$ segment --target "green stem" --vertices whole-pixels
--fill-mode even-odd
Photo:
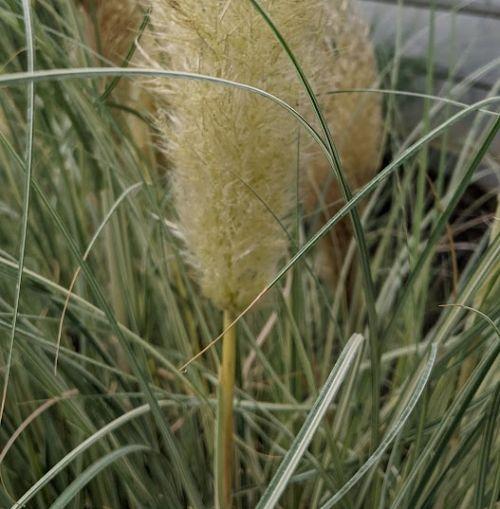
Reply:
[[[222,360],[219,372],[219,390],[217,416],[215,470],[216,480],[216,496],[215,504],[217,509],[230,509],[231,507],[234,460],[233,421],[233,408],[236,356],[236,326],[230,327],[234,320],[232,313],[224,310],[224,334],[222,342]]]

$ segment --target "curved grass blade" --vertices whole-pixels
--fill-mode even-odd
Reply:
[[[359,334],[354,334],[346,345],[334,366],[317,399],[307,417],[302,427],[260,500],[256,509],[271,509],[275,506],[286,487],[295,469],[310,443],[323,417],[336,394],[356,357],[365,339]]]
[[[100,234],[114,213],[122,202],[127,198],[129,194],[141,187],[144,183],[140,182],[126,188],[113,204],[95,232],[83,255],[83,260],[87,259],[92,249]],[[57,369],[59,353],[61,342],[64,321],[69,303],[72,296],[73,289],[77,281],[79,275],[81,271],[81,267],[78,267],[74,273],[68,290],[59,322],[58,333],[56,343],[56,350],[54,364],[54,374],[57,374]]]
[[[444,416],[439,427],[429,440],[412,469],[408,474],[402,486],[394,499],[391,509],[399,508],[404,500],[411,494],[410,506],[413,507],[412,503],[416,503],[434,469],[436,463],[442,456],[443,451],[477,390],[500,353],[500,341],[496,340],[472,374],[470,378]],[[414,483],[419,475],[420,479],[418,484]]]
[[[242,83],[206,75],[180,71],[162,70],[143,68],[102,67],[97,68],[52,69],[41,71],[12,73],[0,75],[0,86],[16,85],[27,82],[50,81],[56,81],[60,80],[117,76],[122,77],[130,77],[135,76],[182,79],[202,81],[232,88],[240,89],[269,99],[288,112],[306,129],[318,144],[327,158],[331,163],[331,157],[327,147],[321,137],[302,115],[287,103],[281,99],[261,89]]]
[[[28,427],[35,419],[52,406],[61,401],[78,393],[77,389],[73,389],[65,392],[59,396],[50,399],[46,401],[28,416],[12,434],[3,447],[0,453],[0,466],[3,462],[5,457],[18,438]]]
[[[132,58],[135,53],[137,43],[141,38],[144,32],[149,24],[152,7],[149,7],[145,13],[137,34],[128,51],[123,62],[121,67],[125,68],[129,65]],[[120,76],[115,76],[111,81],[102,94],[99,99],[101,101],[105,101],[116,87],[118,84],[121,78]]]
[[[396,90],[376,88],[355,88],[349,89],[345,89],[328,91],[327,95],[339,95],[357,93],[370,93],[395,96],[424,99],[447,105],[453,106],[459,108],[467,108],[468,104],[460,101],[432,94],[401,90]],[[500,113],[487,109],[483,109],[479,112],[495,116],[500,116]]]
[[[140,417],[151,411],[150,404],[145,404],[126,413],[115,419],[100,429],[81,443],[61,459],[18,499],[11,509],[19,509],[24,506],[45,486],[67,466],[85,451],[100,440],[122,426],[132,420]],[[156,402],[161,407],[170,405],[170,400]]]
[[[407,405],[402,412],[397,421],[388,433],[376,450],[350,480],[331,498],[320,508],[323,509],[328,509],[334,506],[370,469],[374,465],[379,461],[389,446],[401,431],[407,420],[413,411],[421,396],[426,386],[436,359],[437,351],[437,345],[433,344],[431,350],[427,363],[412,395]]]
[[[147,452],[153,450],[148,446],[136,444],[122,447],[102,457],[84,471],[72,482],[64,490],[50,507],[50,509],[62,509],[67,506],[72,499],[95,477],[103,470],[119,459],[130,454],[140,452]]]
[[[467,305],[461,304],[447,304],[440,307],[456,307],[464,309],[472,312],[480,317],[488,323],[492,328],[495,332],[500,341],[500,330],[491,317],[479,310]]]

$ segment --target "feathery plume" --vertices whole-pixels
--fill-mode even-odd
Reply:
[[[110,64],[116,66],[122,66],[133,45],[137,43],[138,31],[144,19],[145,13],[141,6],[140,0],[82,0],[82,7],[85,23],[85,31],[88,44],[93,50],[97,52]],[[113,93],[118,100],[125,105],[139,111],[143,116],[147,116],[154,110],[154,100],[140,81],[136,79],[121,79]],[[150,129],[143,120],[127,113],[127,124],[137,145],[151,164],[154,159],[152,152],[152,143]],[[139,66],[144,63],[141,52],[135,51],[129,64]],[[141,44],[147,46],[149,42],[147,32],[141,39]]]
[[[289,116],[267,100],[240,90],[234,90],[196,82],[173,81],[168,83],[155,83],[156,96],[165,98],[167,104],[163,115],[167,154],[173,165],[173,187],[180,226],[189,250],[189,258],[198,273],[203,291],[220,308],[237,312],[245,307],[273,276],[278,261],[286,252],[286,235],[273,215],[286,222],[293,203],[295,153],[292,149],[298,126]],[[295,103],[299,87],[286,58],[259,16],[248,2],[199,2],[190,0],[182,1],[153,1],[152,21],[159,53],[168,55],[169,68],[214,75],[260,87]],[[300,23],[294,16],[299,2],[292,1],[289,9],[281,2],[275,2],[281,18],[295,27],[288,32],[293,36]]]
[[[82,0],[83,11],[88,14],[87,25],[87,37],[94,49],[98,49],[104,58],[116,65],[120,65],[126,56],[129,49],[132,45],[143,16],[138,0]],[[95,13],[95,20],[91,19],[91,13]],[[95,27],[91,25],[94,20],[96,24]]]
[[[331,94],[337,90],[372,87],[377,81],[376,64],[366,25],[358,15],[355,3],[342,0],[324,1],[320,0],[263,2],[306,71],[332,130],[349,184],[356,189],[373,176],[380,160],[382,128],[381,99],[375,94]],[[248,2],[225,2],[214,0],[201,3],[151,0],[145,5],[154,7],[153,25],[157,43],[154,52],[147,37],[147,49],[153,57],[153,63],[160,61],[172,68],[210,73],[262,87],[295,105],[308,106],[286,57],[268,29]],[[248,246],[248,241],[238,245],[248,255],[240,260],[239,269],[229,268],[234,257],[226,257],[222,267],[213,266],[221,256],[213,256],[214,250],[198,243],[194,225],[185,224],[184,230],[191,260],[198,271],[204,292],[220,307],[242,308],[273,273],[276,261],[286,244],[277,224],[269,225],[267,234],[275,239],[265,253],[262,247],[257,250],[267,262],[259,271],[261,278],[254,278],[244,263],[257,255],[255,247]],[[101,51],[104,57],[117,65],[121,64],[135,37],[143,15],[139,0],[93,0]],[[294,143],[296,124],[284,114],[263,99],[247,98],[245,92],[210,90],[210,98],[199,111],[219,110],[225,101],[232,105],[225,117],[234,117],[236,104],[242,111],[259,104],[255,111],[268,109],[266,126],[253,134],[254,142],[263,148],[273,143],[268,135],[272,130],[283,151]],[[303,187],[304,206],[309,214],[322,207],[325,220],[334,215],[342,202],[341,192],[321,151],[309,139],[301,168],[308,178]],[[172,147],[181,145],[186,132],[176,130],[189,118],[168,100],[174,96],[176,105],[182,104],[181,94],[192,99],[191,110],[197,110],[196,97],[203,100],[210,86],[191,83],[163,83],[154,87],[155,94],[164,100],[163,127],[171,142],[165,150],[176,167],[190,157],[186,149],[182,155]],[[351,232],[349,219],[344,219],[322,243],[325,262],[322,273],[332,276],[340,269]],[[121,99],[145,112],[154,110],[153,98],[132,80],[122,80],[117,91]],[[266,201],[257,188],[250,189],[241,172],[242,153],[231,160],[231,156],[223,154],[228,167],[235,161],[233,179],[239,179],[238,189],[243,190],[244,201],[255,201],[255,193]],[[150,142],[150,132],[138,119],[128,119],[139,146],[147,152]],[[177,194],[181,224],[195,221],[189,202]],[[256,165],[264,169],[272,154],[263,149],[258,160],[243,163],[254,174]],[[289,151],[287,164],[283,153],[274,166],[295,164]],[[183,221],[181,201],[185,202],[192,221]],[[94,29],[88,26],[88,34],[94,48],[98,46]],[[231,254],[237,249],[234,236],[225,250]],[[249,219],[267,215],[263,204],[259,215],[248,214]],[[224,148],[221,144],[219,154],[212,153],[214,165]],[[223,212],[229,215],[227,224],[233,223],[230,207]],[[228,296],[228,288],[240,287],[234,295]],[[275,206],[278,217],[288,208]],[[226,282],[222,286],[215,281],[214,273]],[[132,63],[143,63],[142,57],[136,55]],[[218,125],[221,131],[228,127],[222,120]],[[84,9],[89,10],[89,0],[83,0]],[[282,129],[281,138],[276,135],[276,126]],[[207,258],[213,260],[205,271]]]
[[[165,103],[160,119],[166,142],[164,149],[174,168],[172,179],[176,205],[190,260],[197,272],[203,292],[221,309],[240,310],[253,299],[275,273],[277,263],[286,251],[286,237],[273,215],[286,223],[294,198],[295,149],[298,125],[288,114],[266,100],[243,91],[227,89],[197,82],[154,81],[154,95]],[[262,1],[311,80],[332,128],[349,182],[358,187],[372,176],[379,159],[381,125],[380,100],[373,94],[355,94],[329,95],[334,90],[372,86],[376,80],[375,62],[366,27],[359,19],[349,2],[312,0]],[[156,44],[151,60],[173,68],[217,76],[263,88],[293,105],[309,109],[292,65],[269,29],[249,2],[152,0],[152,23]],[[308,142],[302,164],[310,178],[304,194],[306,206],[311,211],[317,204],[318,196],[313,189],[322,189],[330,181],[324,201],[338,203],[341,195],[327,162],[313,142]]]

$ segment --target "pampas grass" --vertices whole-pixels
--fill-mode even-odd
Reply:
[[[496,62],[454,84],[454,61],[443,90],[432,85],[438,73],[431,53],[438,39],[440,55],[447,35],[429,39],[429,52],[417,70],[405,54],[405,30],[393,54],[379,46],[387,120],[382,125],[392,140],[385,155],[387,166],[361,190],[367,205],[361,227],[368,248],[355,257],[345,256],[340,282],[351,269],[354,281],[335,291],[312,270],[319,245],[315,228],[332,213],[336,183],[308,135],[266,100],[193,81],[174,82],[170,70],[189,68],[253,83],[285,99],[320,130],[294,71],[270,35],[269,24],[244,9],[245,1],[200,2],[207,27],[223,30],[224,42],[206,38],[213,32],[198,31],[204,42],[199,59],[188,58],[198,43],[186,21],[181,38],[167,37],[161,24],[141,36],[146,4],[121,49],[110,51],[106,29],[122,36],[129,19],[102,25],[97,11],[113,2],[53,0],[3,0],[0,9],[0,375],[11,369],[1,430],[0,507],[208,508],[220,503],[240,509],[280,506],[288,509],[353,508],[493,507],[498,499],[498,445],[496,437],[500,392],[495,374],[498,354],[500,240],[496,226],[498,189],[481,190],[475,180],[498,170],[494,152],[484,158],[494,134],[482,135],[498,111],[497,86],[488,91],[492,98],[467,109],[465,91]],[[366,38],[366,28],[353,29],[342,44],[326,44],[337,20],[352,12],[348,22],[360,27],[353,2],[313,2],[308,14],[299,3],[286,2],[302,20],[290,19],[279,1],[263,3],[293,50],[329,119],[350,186],[359,187],[341,134],[350,130],[337,124],[328,104],[350,101],[349,113],[356,123],[376,94],[344,92],[330,95],[330,55],[354,74],[357,57],[341,60],[353,40]],[[216,144],[222,144],[231,163],[220,168],[219,179],[200,179],[193,208],[210,210],[210,219],[233,220],[231,228],[220,227],[214,250],[241,250],[243,232],[234,227],[235,214],[263,214],[269,221],[244,219],[237,226],[253,231],[246,245],[255,251],[241,266],[259,272],[268,263],[266,249],[278,259],[269,299],[249,314],[239,311],[256,290],[240,293],[239,280],[209,295],[227,296],[214,306],[202,281],[201,259],[189,243],[175,186],[178,173],[212,175],[205,165],[225,154]],[[35,121],[31,201],[22,200],[27,185],[25,160],[29,105],[24,6],[31,7],[36,52]],[[154,112],[159,145],[151,162],[144,158],[129,120]],[[283,181],[273,195],[260,183],[265,170],[242,164],[265,160],[272,153],[274,167],[292,161],[278,176]],[[351,336],[372,342],[370,304],[375,304],[380,357],[352,348]],[[20,270],[20,218],[29,217],[17,324],[12,321]],[[161,107],[144,107],[137,94],[154,67],[165,70],[147,84]],[[449,151],[449,129],[459,117],[465,138],[458,155]],[[231,208],[212,210],[214,199],[205,199],[215,181]],[[294,241],[279,229],[278,245],[259,247],[279,219]],[[365,264],[372,270],[374,297],[370,302],[360,283]],[[182,140],[191,166],[178,168],[175,153]],[[340,357],[354,364],[342,366],[343,383],[329,375]],[[224,56],[236,38],[242,42],[217,69],[215,55]],[[376,369],[380,375],[380,397],[374,399],[371,380]],[[61,315],[65,306],[57,371],[54,366]],[[204,115],[183,108],[190,94]],[[359,158],[371,152],[359,141],[352,149]],[[407,104],[424,113],[423,118],[407,117]],[[245,42],[250,30],[261,60]],[[370,45],[357,54],[373,64]],[[222,349],[210,346],[223,328]],[[102,69],[126,64],[150,69]],[[424,91],[418,76],[422,69],[428,70]],[[225,445],[214,446],[214,426]],[[381,133],[368,132],[361,138],[377,140]],[[244,206],[237,209],[232,192],[240,196]],[[92,36],[97,32],[106,43],[99,47]],[[372,440],[376,413],[379,441]],[[177,1],[179,6],[197,8],[194,2]],[[232,130],[238,134],[238,144],[228,141]],[[152,50],[148,42],[154,36],[160,44]],[[202,144],[202,128],[212,143]],[[362,121],[349,137],[366,128]],[[251,117],[255,107],[263,124]],[[207,15],[213,4],[219,16]],[[229,121],[239,111],[241,122]],[[250,24],[238,21],[243,12]]]
[[[295,153],[293,149],[298,127],[287,115],[265,100],[242,91],[227,90],[197,83],[173,82],[166,85],[157,82],[154,87],[155,97],[164,99],[165,112],[159,116],[163,129],[164,149],[174,168],[172,182],[179,223],[188,251],[188,257],[196,271],[203,291],[219,308],[238,311],[244,308],[266,284],[275,272],[277,264],[287,251],[286,234],[273,216],[287,223],[294,201]],[[173,69],[193,71],[251,84],[282,95],[291,102],[296,102],[298,88],[285,56],[250,5],[243,2],[232,2],[226,10],[221,2],[202,3],[191,1],[181,2],[153,2],[152,23],[157,44],[156,61],[165,62]],[[295,11],[277,2],[282,15],[298,25]]]
[[[327,171],[328,165],[313,143],[306,141],[304,163],[297,161],[298,126],[291,117],[262,98],[243,91],[223,89],[194,82],[153,82],[151,86],[154,96],[165,105],[158,115],[158,123],[163,133],[163,149],[173,166],[172,186],[180,230],[184,238],[187,256],[195,270],[204,294],[230,316],[244,309],[271,279],[287,250],[286,228],[290,225],[297,185],[297,164],[304,166],[314,189],[326,186],[330,189],[322,199],[335,199],[341,196]],[[328,93],[339,89],[371,86],[376,78],[373,53],[364,26],[346,2],[298,1],[265,2],[265,6],[311,79],[339,139],[339,147],[347,173],[356,186],[369,180],[377,165],[380,146],[380,103],[378,98],[369,95],[367,101],[358,101],[356,96],[336,97]],[[152,1],[152,24],[156,47],[149,58],[159,66],[166,64],[176,70],[195,72],[241,82],[263,89],[300,108],[308,107],[299,81],[287,56],[250,2],[200,2],[192,0],[179,1]],[[220,387],[229,391],[220,398],[225,404],[225,422],[230,423],[233,375],[234,363],[226,370],[223,356]],[[230,507],[227,480],[221,506]],[[318,202],[309,191],[309,207]],[[222,454],[233,455],[228,442]],[[343,237],[334,252],[343,252]],[[224,356],[235,357],[224,345]],[[232,433],[232,424],[228,424],[224,434]]]
[[[276,262],[286,251],[285,236],[275,217],[285,224],[295,196],[290,193],[291,170],[298,164],[293,146],[297,143],[297,124],[284,113],[264,100],[240,91],[222,91],[212,86],[193,83],[153,84],[151,94],[123,79],[117,91],[120,100],[144,113],[154,111],[156,99],[165,110],[157,117],[164,132],[162,149],[176,168],[218,167],[226,180],[229,167],[239,196],[233,193],[235,204],[242,202],[263,210],[247,214],[254,222],[255,231],[265,232],[266,242],[252,246],[250,226],[235,227],[237,231],[248,232],[247,238],[236,240],[242,244],[227,248],[228,255],[219,267],[214,266],[219,249],[199,241],[204,235],[194,232],[218,224],[234,224],[239,215],[231,212],[232,205],[211,217],[198,217],[188,204],[199,201],[199,195],[206,196],[203,185],[196,196],[184,196],[178,191],[177,206],[189,250],[189,256],[207,296],[222,308],[244,308],[275,272]],[[382,126],[381,97],[375,94],[343,93],[336,96],[335,91],[374,87],[378,80],[375,58],[366,25],[359,15],[355,4],[338,0],[328,5],[322,1],[277,3],[269,9],[311,80],[341,156],[343,170],[351,187],[358,188],[372,177],[379,164],[383,131]],[[180,70],[203,72],[256,86],[276,95],[293,105],[305,109],[305,116],[312,119],[307,102],[286,56],[249,3],[242,2],[237,8],[220,3],[205,20],[205,6],[199,4],[194,11],[189,3],[143,2],[145,9],[155,6],[151,29],[141,44],[145,47],[133,57],[132,64],[157,64]],[[144,13],[138,0],[114,1],[99,1],[91,5],[83,2],[87,11],[89,40],[107,61],[121,65],[134,42],[134,34]],[[314,142],[306,136],[300,163],[302,196],[306,211],[312,215],[321,209],[324,222],[338,210],[342,201],[341,191],[323,154]],[[351,235],[349,220],[345,218],[323,244],[321,272],[333,281],[341,267]],[[189,132],[185,125],[197,110],[207,123],[206,112],[219,111],[228,117],[206,127],[218,139],[216,144],[202,137],[210,149],[189,147],[188,137],[198,146],[194,133],[203,131],[199,124]],[[150,141],[149,132],[132,116],[128,120],[144,153]],[[260,270],[256,273],[244,263],[255,254],[260,257]],[[260,153],[233,153],[243,139],[250,152],[258,145]],[[289,188],[280,193],[284,200],[270,206],[277,186]],[[180,113],[174,104],[190,102],[193,111]],[[230,26],[240,26],[247,18],[250,24],[236,36]],[[225,130],[234,133],[234,142],[225,147],[224,141],[232,136],[221,135]],[[235,252],[248,253],[235,264],[231,259]],[[194,189],[195,185],[179,183],[174,189]],[[98,31],[90,26],[92,14],[96,18]],[[256,29],[258,36],[250,47],[250,36]],[[170,149],[176,145],[185,147],[184,152]],[[254,139],[248,141],[245,129],[252,133]],[[179,181],[183,178],[178,169],[174,178]],[[236,288],[241,295],[227,295]],[[257,177],[256,168],[267,174]],[[222,240],[218,234],[216,246],[221,246]],[[206,174],[208,181],[218,177]],[[246,54],[244,65],[240,55]]]
[[[117,65],[121,65],[134,41],[143,15],[140,4],[137,0],[82,0],[83,10],[87,18],[86,23],[87,38],[95,49],[107,60]]]
[[[287,238],[282,225],[287,224],[294,205],[295,158],[294,143],[298,128],[287,115],[261,98],[242,91],[220,89],[195,83],[174,83],[167,86],[154,83],[155,97],[164,99],[166,112],[158,118],[163,128],[166,154],[173,164],[172,185],[180,229],[185,241],[188,258],[197,272],[202,291],[225,313],[224,327],[228,327],[234,314],[244,309],[269,281],[287,250]],[[290,102],[297,103],[299,87],[285,56],[250,4],[239,2],[224,5],[220,2],[201,3],[196,1],[174,2],[154,1],[151,19],[157,44],[156,61],[165,55],[171,68],[203,73],[250,84],[280,95]],[[234,327],[225,334],[221,369],[216,456],[216,503],[218,507],[231,508],[233,468],[233,420],[232,413],[236,343]],[[288,23],[288,32],[298,37],[299,24],[308,22],[303,17],[304,5],[297,2],[276,2],[273,7],[282,20]]]
[[[342,168],[350,187],[355,190],[364,185],[375,175],[381,161],[383,136],[382,101],[379,95],[353,92],[338,94],[334,92],[377,87],[379,80],[373,45],[370,39],[367,25],[360,15],[357,2],[337,1],[329,2],[329,7],[322,6],[329,12],[329,21],[315,45],[316,53],[314,57],[321,65],[316,75],[312,77],[312,82],[322,110],[331,130],[341,158]],[[334,215],[343,203],[341,188],[334,178],[330,167],[317,146],[309,143],[304,165],[305,180],[304,203],[307,212],[315,217],[320,209],[319,225]],[[318,266],[323,276],[332,283],[338,280],[352,234],[350,221],[347,217],[339,223],[322,243],[321,258]]]

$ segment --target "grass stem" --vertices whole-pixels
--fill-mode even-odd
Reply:
[[[219,372],[219,392],[217,418],[216,443],[216,507],[220,509],[229,509],[231,505],[234,461],[233,420],[233,405],[236,359],[236,326],[230,327],[235,318],[230,311],[224,311],[223,325],[224,333],[222,344],[222,360]]]

